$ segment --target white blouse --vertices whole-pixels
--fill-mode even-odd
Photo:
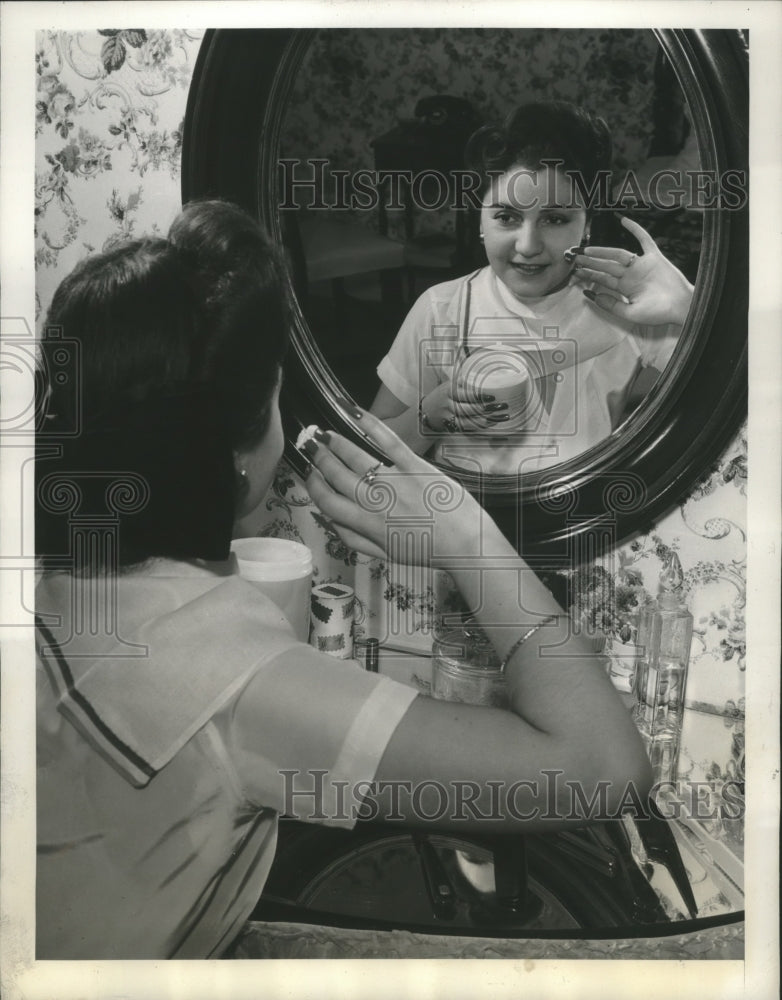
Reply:
[[[572,459],[605,439],[621,421],[633,383],[645,366],[663,370],[674,350],[680,330],[678,326],[642,327],[609,315],[586,299],[580,287],[571,283],[553,294],[520,302],[488,266],[472,274],[429,288],[414,304],[389,351],[377,368],[380,379],[397,398],[411,407],[442,382],[457,376],[466,377],[495,366],[517,368],[528,384],[521,412],[487,431],[438,436],[434,457],[443,463],[483,473],[520,474]]]
[[[218,957],[238,934],[258,900],[275,855],[278,812],[326,824],[349,827],[394,730],[417,694],[412,688],[321,653],[297,641],[281,612],[250,584],[235,576],[219,576],[202,565],[160,560],[143,570],[118,576],[114,595],[100,579],[76,579],[64,573],[44,576],[36,591],[38,662],[36,953],[38,959],[133,959]],[[110,612],[95,631],[85,626],[84,601]],[[236,708],[241,699],[243,719],[258,719],[251,741],[237,731]],[[345,794],[357,789],[358,802]]]

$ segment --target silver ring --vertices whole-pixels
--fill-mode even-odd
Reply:
[[[444,420],[443,427],[450,433],[455,433],[457,430],[457,425],[456,421],[454,417],[449,417]]]
[[[637,254],[633,253],[629,259],[625,262],[625,268],[629,268],[634,263],[637,258]]]
[[[366,471],[362,476],[360,481],[364,482],[368,485],[372,485],[377,477],[378,470],[383,467],[383,462],[378,462],[377,464]]]

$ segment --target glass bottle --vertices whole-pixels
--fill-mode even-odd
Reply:
[[[684,699],[693,627],[693,619],[684,602],[682,593],[683,575],[678,556],[672,551],[661,576],[657,604],[642,610],[639,621],[640,668],[637,672],[635,721],[647,748],[656,782],[675,780],[684,710]]]
[[[638,723],[643,716],[644,702],[644,697],[646,689],[650,654],[650,637],[652,633],[652,624],[654,616],[658,609],[657,600],[648,596],[639,609],[637,617],[636,642],[636,648],[637,652],[633,685],[634,698],[633,719]]]

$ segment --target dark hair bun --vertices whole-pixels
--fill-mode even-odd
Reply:
[[[484,126],[469,139],[466,151],[466,161],[470,168],[482,174],[487,184],[489,172],[503,173],[515,165],[534,169],[545,160],[560,160],[564,171],[579,172],[587,187],[591,187],[599,172],[610,172],[612,159],[612,137],[606,121],[582,107],[565,101],[544,101],[526,104],[517,108],[500,124]]]
[[[267,430],[287,342],[289,317],[279,254],[257,222],[237,207],[220,201],[189,204],[172,227],[170,240],[138,240],[87,259],[65,278],[56,292],[46,321],[79,347],[78,391],[52,380],[41,408],[42,431],[37,441],[36,550],[43,557],[73,558],[76,568],[92,572],[89,552],[72,552],[71,519],[62,497],[78,498],[78,516],[102,518],[116,477],[139,486],[140,500],[133,510],[122,510],[116,542],[117,563],[124,567],[152,557],[227,559],[238,494],[233,451],[259,446]]]

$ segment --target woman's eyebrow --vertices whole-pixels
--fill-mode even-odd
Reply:
[[[538,205],[536,202],[531,205],[509,202],[494,202],[487,206],[489,211],[500,210],[498,209],[519,213],[529,210],[531,208],[537,208],[542,212],[559,212],[572,213],[577,211],[579,206],[563,204],[550,204]]]

